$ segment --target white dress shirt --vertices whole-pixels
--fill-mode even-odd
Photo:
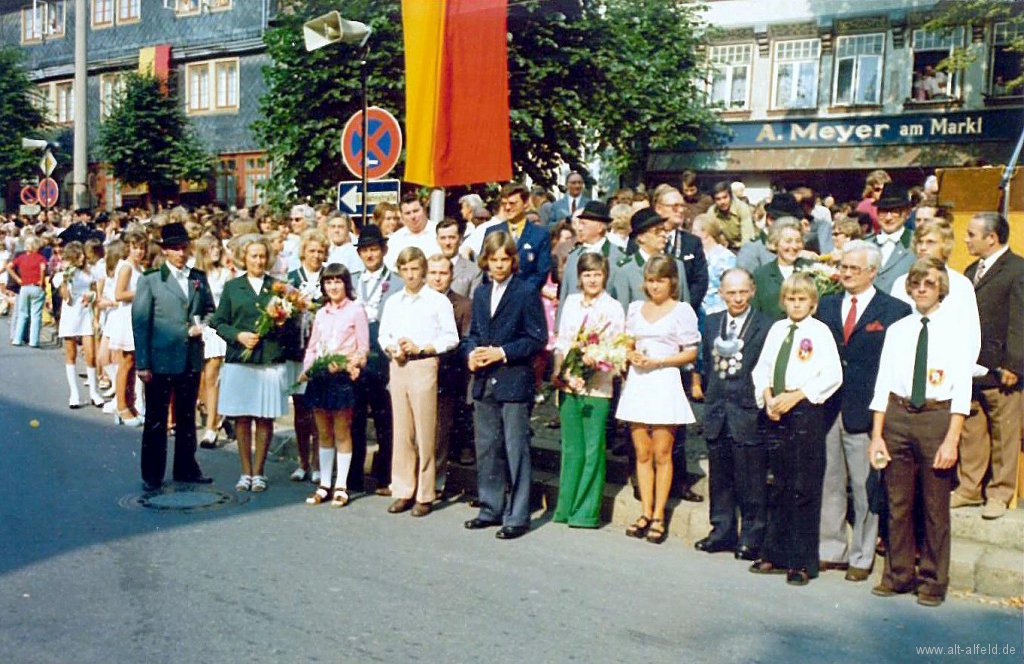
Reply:
[[[988,269],[992,267],[999,258],[1009,250],[1009,245],[1005,245],[1000,249],[995,252],[988,257],[980,260],[977,270],[974,274],[977,279],[980,272],[982,278],[984,277],[984,273],[988,271]]]
[[[971,399],[972,373],[976,357],[964,351],[962,316],[945,302],[929,315],[928,336],[926,398],[940,401],[951,400],[951,412],[969,415]],[[910,315],[892,324],[887,331],[880,359],[879,371],[870,410],[885,413],[890,393],[900,397],[911,398],[918,338],[922,325],[920,313],[915,309]]]
[[[876,293],[875,286],[869,286],[865,291],[856,295],[851,295],[848,291],[844,295],[841,304],[841,317],[840,321],[844,326],[848,315],[852,306],[852,300],[855,296],[857,300],[857,309],[854,322],[855,326],[860,319]]]
[[[876,238],[882,254],[881,266],[886,265],[896,246],[900,242],[905,229],[901,227],[896,233],[889,234],[881,231],[877,234]]]
[[[492,282],[492,291],[490,305],[490,312],[492,317],[493,317],[507,288],[511,278],[510,277],[501,282],[496,281]]]
[[[949,293],[943,301],[941,306],[948,311],[952,311],[959,321],[960,327],[960,353],[969,356],[972,362],[976,361],[980,353],[981,341],[980,315],[973,283],[966,276],[946,266],[946,271],[949,282]],[[905,302],[915,309],[915,303],[906,290],[907,275],[900,275],[893,284],[891,295]],[[987,368],[982,374],[987,373]]]
[[[832,333],[828,326],[809,316],[796,324],[785,380],[786,391],[801,390],[811,404],[821,404],[837,391],[842,384],[843,374],[841,362]],[[752,372],[756,401],[760,408],[764,407],[764,390],[772,385],[777,356],[793,322],[787,318],[775,323],[769,331],[760,356]]]
[[[406,248],[414,246],[420,248],[428,259],[435,254],[441,253],[436,237],[436,222],[428,222],[425,228],[419,233],[414,234],[406,227],[399,229],[388,238],[388,249],[384,259],[385,265],[392,271],[396,270],[397,259],[400,253]]]
[[[498,217],[495,217],[490,220],[479,225],[470,233],[463,244],[464,255],[472,257],[478,257],[481,253],[484,240],[487,230],[506,221]]]
[[[452,305],[447,296],[424,285],[417,293],[410,293],[405,288],[389,298],[385,303],[379,331],[379,345],[383,350],[391,346],[397,347],[399,339],[408,337],[420,350],[430,345],[438,355],[455,347],[460,342]]]
[[[601,253],[605,245],[608,240],[606,236],[602,236],[597,242],[590,244],[584,243],[580,245],[582,253]]]
[[[266,277],[250,277],[246,277],[250,285],[258,297],[261,292],[263,287],[264,281]]]
[[[181,269],[176,268],[168,262],[166,264],[169,270],[171,276],[178,284],[182,292],[187,298],[189,293],[188,288],[188,280],[191,270],[186,266]]]
[[[729,338],[730,330],[734,330],[735,334],[735,338],[739,338],[752,308],[749,305],[746,310],[738,317],[733,317],[727,310],[726,317],[725,338]],[[717,331],[712,331],[708,330],[709,335],[717,335]]]
[[[389,272],[387,268],[383,266],[374,272],[363,271],[354,287],[356,291],[356,301],[362,305],[370,322],[376,322],[380,320],[380,306],[388,280]]]
[[[558,333],[554,348],[564,359],[585,321],[588,328],[602,328],[607,324],[607,328],[604,334],[611,338],[624,331],[625,325],[625,315],[620,303],[603,290],[600,295],[589,303],[585,302],[582,292],[568,295],[564,303],[559,322]],[[610,372],[596,372],[583,395],[607,398],[612,398],[614,373]]]

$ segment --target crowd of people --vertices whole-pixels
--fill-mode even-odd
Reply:
[[[707,553],[730,552],[757,574],[783,574],[790,585],[803,586],[827,569],[843,570],[851,583],[868,579],[879,549],[886,567],[874,595],[889,596],[914,591],[923,606],[941,605],[949,583],[950,509],[980,504],[983,519],[1001,518],[1013,498],[1022,433],[1024,354],[1024,260],[1009,250],[1009,223],[997,213],[976,214],[962,240],[975,260],[963,275],[948,266],[956,239],[949,211],[936,204],[934,182],[909,191],[880,170],[867,175],[863,200],[840,204],[803,186],[751,205],[741,183],[718,183],[705,195],[694,172],[649,191],[618,190],[606,202],[587,198],[582,174],[570,174],[565,195],[554,202],[542,188],[506,184],[489,207],[479,194],[463,196],[457,217],[428,221],[423,201],[409,193],[398,206],[381,204],[363,226],[327,206],[295,205],[284,220],[268,209],[177,208],[151,213],[55,214],[34,223],[14,218],[3,226],[4,301],[11,317],[11,344],[39,347],[44,316],[54,318],[65,355],[69,407],[102,406],[120,426],[141,426],[143,488],[155,492],[164,483],[168,434],[175,434],[174,480],[209,483],[195,459],[197,445],[213,448],[224,431],[239,442],[239,491],[267,491],[265,463],[276,419],[293,411],[299,461],[290,479],[315,485],[305,503],[343,508],[354,491],[391,496],[388,512],[425,517],[444,494],[449,461],[476,466],[479,513],[464,526],[472,530],[496,527],[498,539],[516,539],[530,531],[531,411],[554,388],[562,446],[559,494],[552,521],[579,528],[599,527],[607,455],[618,429],[628,430],[640,513],[625,534],[657,544],[666,541],[669,497],[677,486],[686,427],[698,421],[692,402],[701,402],[709,462],[710,533],[695,546]],[[366,477],[367,431],[371,418],[378,448]],[[86,366],[87,398],[79,390],[78,349]],[[676,495],[697,502],[704,498],[685,486]]]

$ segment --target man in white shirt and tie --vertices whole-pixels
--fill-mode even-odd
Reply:
[[[574,171],[569,174],[566,180],[566,195],[554,203],[551,208],[551,218],[550,223],[553,225],[565,220],[571,220],[591,200],[583,192],[585,184],[583,176],[579,173]]]
[[[436,490],[436,467],[435,463],[437,418],[438,356],[454,348],[460,342],[452,305],[445,295],[426,286],[427,258],[418,247],[407,247],[397,256],[397,265],[405,284],[404,288],[386,301],[381,319],[378,343],[391,360],[389,389],[392,404],[393,424],[392,495],[396,498],[387,511],[400,514],[411,507],[413,517],[425,516],[431,512]]]

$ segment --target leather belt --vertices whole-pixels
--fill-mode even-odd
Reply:
[[[892,393],[889,394],[889,403],[897,406],[911,413],[916,413],[934,411],[949,410],[951,406],[951,399],[943,400],[942,401],[931,399],[926,400],[921,406],[914,406],[909,398],[902,397]]]

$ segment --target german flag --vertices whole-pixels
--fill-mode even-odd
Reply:
[[[485,182],[510,180],[512,175],[509,118],[507,49],[507,0],[403,0],[402,7],[406,71],[406,134],[407,148],[405,180],[427,186],[449,186]]]

